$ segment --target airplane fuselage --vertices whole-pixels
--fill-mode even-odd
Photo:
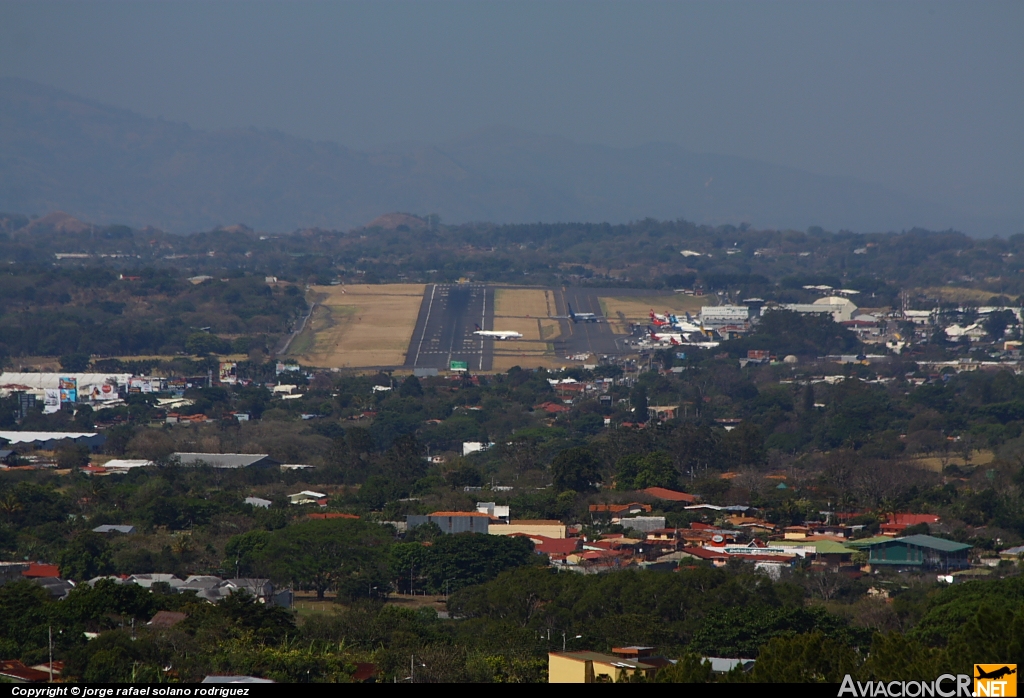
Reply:
[[[498,340],[513,340],[522,338],[523,334],[512,331],[492,331],[478,330],[473,333],[474,335],[486,338]]]

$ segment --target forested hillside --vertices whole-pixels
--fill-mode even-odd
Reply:
[[[688,151],[674,144],[656,143],[621,149],[585,144],[502,128],[487,129],[444,143],[359,151],[335,143],[311,141],[276,132],[242,128],[205,131],[103,105],[25,80],[0,79],[0,205],[0,209],[45,215],[57,209],[106,224],[152,225],[181,234],[239,222],[271,232],[284,232],[297,226],[350,229],[392,209],[437,214],[452,222],[493,221],[508,223],[568,220],[625,222],[646,217],[685,218],[714,225],[747,221],[761,227],[845,227],[863,232],[896,230],[918,226],[962,229],[979,236],[1020,232],[1022,222],[964,215],[937,202],[927,202],[852,178],[829,177],[752,160]]]

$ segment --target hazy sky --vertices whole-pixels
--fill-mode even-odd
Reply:
[[[360,148],[399,140],[442,141],[494,124],[617,146],[669,140],[694,150],[750,157],[827,174],[850,175],[882,183],[974,214],[1024,216],[1024,2],[809,2],[467,2],[262,3],[244,2],[0,2],[0,74],[36,80],[100,101],[204,128],[253,125]]]

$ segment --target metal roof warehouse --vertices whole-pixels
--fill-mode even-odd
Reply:
[[[968,556],[970,545],[926,535],[915,535],[883,541],[869,545],[869,565],[942,569],[946,570],[967,568],[970,564]]]

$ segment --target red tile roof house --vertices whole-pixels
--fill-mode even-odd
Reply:
[[[690,504],[696,503],[700,499],[696,496],[688,493],[676,491],[660,487],[650,487],[640,491],[653,498],[666,501],[683,502]]]
[[[716,567],[723,567],[729,559],[736,559],[749,562],[762,563],[787,564],[792,565],[797,557],[795,556],[768,554],[728,553],[702,548],[688,548],[682,548],[681,552],[695,558],[709,561]]]
[[[725,552],[713,551],[706,548],[698,547],[684,547],[680,552],[690,557],[711,562],[716,567],[725,565],[729,557]]]
[[[513,533],[511,537],[525,537],[530,539],[534,544],[534,551],[539,554],[546,554],[550,556],[563,556],[575,552],[581,548],[582,539],[578,538],[567,538],[561,539],[549,538],[544,536],[521,533]]]
[[[49,673],[28,667],[18,660],[0,660],[0,677],[16,683],[30,683],[47,682],[50,678]]]
[[[28,569],[21,572],[23,576],[29,578],[60,578],[60,573],[58,565],[42,563],[30,563]]]
[[[546,402],[535,407],[534,410],[541,410],[551,414],[560,413],[566,413],[571,411],[571,408],[563,404],[559,404],[551,402]]]
[[[734,542],[737,536],[737,532],[709,524],[698,522],[691,522],[688,529],[679,529],[679,534],[682,540],[688,543],[692,542],[700,546],[715,544],[720,544],[724,542]]]
[[[156,628],[170,628],[184,620],[188,617],[185,613],[166,611],[158,611],[146,625]]]
[[[599,515],[607,515],[611,517],[620,517],[624,514],[639,514],[652,511],[652,505],[633,502],[626,504],[592,504],[588,507],[592,517]]]
[[[882,535],[897,536],[901,535],[906,528],[923,523],[931,525],[937,524],[941,518],[937,515],[927,514],[898,513],[890,515],[887,522],[880,525],[879,530]]]

